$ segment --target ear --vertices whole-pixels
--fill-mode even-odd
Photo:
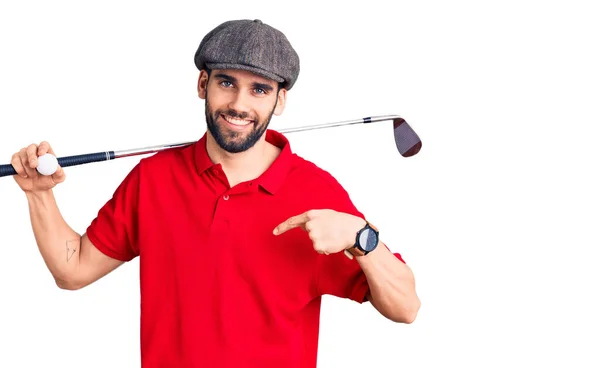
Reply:
[[[198,81],[198,94],[199,98],[204,99],[206,98],[207,89],[208,81],[208,74],[205,70],[201,70],[200,73]]]
[[[277,98],[277,103],[273,113],[274,115],[278,116],[282,114],[285,108],[287,95],[287,90],[282,88],[281,90],[280,88]]]

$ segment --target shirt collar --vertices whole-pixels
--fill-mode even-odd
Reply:
[[[282,133],[269,129],[266,132],[266,141],[280,148],[281,152],[267,170],[260,176],[254,180],[255,183],[271,194],[275,194],[282,186],[290,168],[293,154],[288,139]],[[215,166],[220,166],[220,164],[216,164],[211,161],[206,148],[207,138],[207,132],[197,141],[194,148],[195,164],[198,175],[202,175],[207,170]]]
[[[207,131],[195,145],[194,150],[195,164],[198,175],[202,175],[205,171],[217,165],[211,161],[206,148],[207,142],[207,136],[208,132]]]

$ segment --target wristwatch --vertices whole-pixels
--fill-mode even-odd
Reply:
[[[377,228],[372,224],[367,221],[366,225],[362,229],[357,232],[355,243],[352,247],[345,250],[345,254],[351,259],[355,256],[364,256],[373,251],[377,246],[379,242],[379,232]]]

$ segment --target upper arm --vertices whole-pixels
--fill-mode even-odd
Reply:
[[[81,237],[80,246],[79,262],[78,264],[77,271],[71,283],[70,289],[80,289],[98,280],[114,270],[125,262],[108,256],[97,248],[94,245],[86,234]]]
[[[369,285],[365,274],[356,260],[350,260],[341,252],[328,255],[319,255],[320,260],[317,266],[317,290],[320,295],[330,295],[342,298],[350,299],[360,303],[367,301],[367,296],[369,292]]]
[[[138,202],[137,197],[139,193],[139,164],[137,164],[125,178],[115,191],[113,195],[102,207],[85,232],[81,237],[80,244],[79,265],[77,270],[69,283],[71,288],[79,288],[87,286],[108,274],[124,263],[131,260],[139,255],[138,242]]]

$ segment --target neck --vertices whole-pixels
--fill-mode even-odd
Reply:
[[[266,133],[258,140],[254,146],[244,152],[236,153],[230,153],[222,149],[217,143],[209,132],[207,134],[207,152],[212,162],[221,165],[231,187],[243,182],[255,179],[265,172],[277,157],[281,150],[265,140]]]

